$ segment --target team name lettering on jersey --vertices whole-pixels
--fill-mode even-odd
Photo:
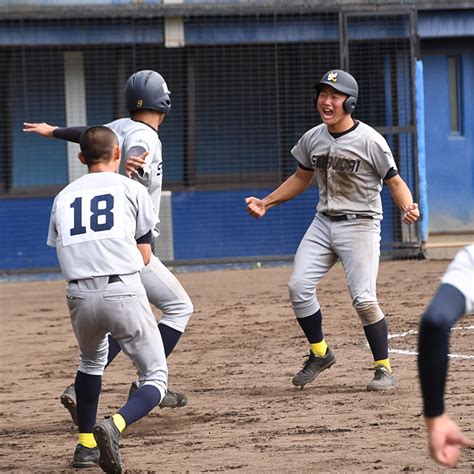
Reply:
[[[146,141],[142,139],[138,139],[136,142],[135,146],[139,146],[143,147],[146,151],[150,151],[150,146]]]
[[[62,239],[64,246],[71,245],[87,241],[106,239],[124,238],[125,234],[124,221],[124,206],[125,196],[123,187],[107,187],[100,190],[82,190],[69,193],[61,196],[57,203],[57,211],[60,216],[58,234]]]
[[[336,171],[351,173],[356,173],[359,169],[361,163],[360,160],[350,159],[335,155],[312,155],[311,158],[313,168],[324,169],[332,169]]]

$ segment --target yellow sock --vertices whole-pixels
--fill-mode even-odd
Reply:
[[[93,433],[79,433],[79,438],[78,443],[88,448],[94,448],[98,445],[97,444],[93,435]]]
[[[384,359],[375,361],[374,362],[374,367],[380,366],[381,365],[387,368],[390,373],[392,373],[392,371],[390,363],[389,358]]]
[[[120,433],[125,429],[126,425],[126,423],[123,417],[119,414],[115,414],[114,416],[113,414],[113,420]]]
[[[321,357],[326,355],[327,349],[328,348],[327,343],[326,344],[324,337],[321,342],[310,344],[311,351],[316,355]]]

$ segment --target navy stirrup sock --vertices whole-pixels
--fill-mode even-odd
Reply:
[[[144,385],[131,394],[127,402],[118,412],[124,419],[127,426],[145,416],[160,403],[161,399],[160,392],[157,387],[150,385]]]
[[[157,324],[161,335],[165,353],[165,356],[168,357],[170,353],[171,353],[181,337],[182,333],[164,324]]]
[[[307,317],[301,318],[297,318],[298,323],[299,323],[310,344],[317,343],[321,342],[324,338],[322,330],[322,314],[320,308],[317,312]]]
[[[107,368],[110,364],[120,352],[121,348],[117,341],[109,334],[108,336],[109,350],[108,348],[107,362],[106,366]]]
[[[383,360],[388,358],[388,333],[387,324],[385,318],[384,318],[373,324],[364,327],[364,331],[375,361]]]
[[[96,422],[97,413],[99,398],[101,390],[101,383],[102,377],[97,375],[89,375],[82,372],[78,371],[76,375],[75,384],[77,407],[78,423],[79,433],[92,433],[92,429]]]

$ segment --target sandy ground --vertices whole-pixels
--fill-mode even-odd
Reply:
[[[394,393],[367,393],[364,388],[371,377],[371,357],[358,319],[350,303],[342,269],[339,265],[321,283],[319,294],[323,307],[325,336],[337,354],[338,363],[302,391],[291,386],[291,378],[303,364],[306,344],[288,301],[286,285],[291,269],[287,267],[184,273],[178,275],[194,301],[196,311],[183,338],[169,359],[170,386],[188,394],[189,404],[185,408],[156,410],[126,430],[122,438],[122,457],[129,472],[206,472],[225,471],[258,472],[362,472],[378,470],[388,472],[442,472],[427,455],[414,354],[393,353],[391,357],[400,388]],[[0,470],[18,472],[68,472],[76,441],[75,428],[58,399],[65,386],[71,382],[77,368],[77,346],[68,320],[64,281],[0,283],[1,301]],[[397,261],[381,263],[378,286],[379,301],[388,318],[390,334],[394,335],[416,329],[419,317],[431,296],[448,261]],[[447,400],[450,414],[470,436],[474,436],[474,396],[473,391],[474,315],[462,320],[452,338],[452,352],[470,356],[451,360]],[[99,416],[110,414],[123,403],[135,374],[130,362],[122,353],[106,372]],[[391,349],[416,351],[416,334],[391,338]],[[471,473],[474,465],[474,450],[466,450],[457,472]]]

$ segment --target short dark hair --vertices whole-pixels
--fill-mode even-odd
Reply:
[[[88,167],[100,162],[108,162],[112,159],[113,149],[119,143],[115,134],[111,129],[104,126],[93,126],[86,129],[80,136],[80,148]]]

